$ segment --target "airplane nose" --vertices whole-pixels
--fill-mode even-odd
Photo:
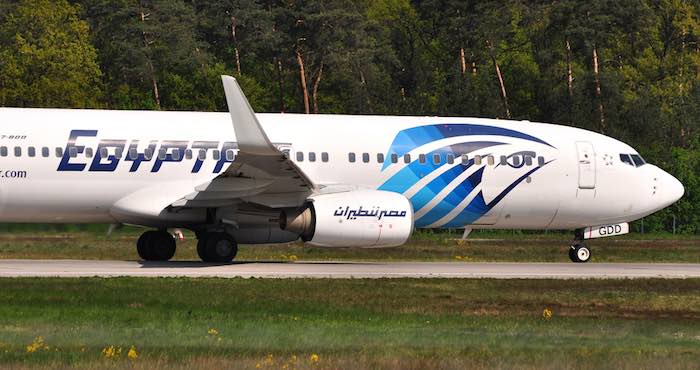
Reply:
[[[660,177],[660,186],[658,190],[665,205],[670,205],[674,203],[680,199],[684,194],[684,187],[682,183],[677,179],[673,176],[664,171],[660,171],[663,173]]]

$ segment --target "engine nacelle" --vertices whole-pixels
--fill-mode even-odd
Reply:
[[[413,212],[411,204],[407,198],[400,194],[390,192],[374,190],[359,190],[340,193],[326,194],[311,197],[305,207],[294,213],[284,213],[281,218],[281,225],[282,229],[296,233],[310,245],[322,247],[390,247],[402,245],[407,241],[413,230]]]

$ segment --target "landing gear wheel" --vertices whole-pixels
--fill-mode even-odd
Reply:
[[[585,244],[582,243],[578,244],[574,244],[570,247],[569,252],[569,256],[572,262],[579,263],[584,263],[590,260],[591,256],[590,250]]]
[[[237,254],[237,243],[231,235],[221,232],[217,232],[213,233],[208,233],[198,240],[197,251],[199,256],[204,262],[225,263],[231,262]]]
[[[164,231],[148,231],[141,235],[137,242],[137,252],[142,259],[148,261],[168,261],[174,256],[176,249],[176,241],[170,234]]]

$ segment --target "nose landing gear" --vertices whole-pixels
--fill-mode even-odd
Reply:
[[[583,240],[583,236],[581,232],[577,231],[574,239],[570,246],[569,253],[569,257],[572,262],[577,263],[584,263],[589,261],[591,257],[591,252],[590,250]]]
[[[572,262],[579,263],[584,263],[590,260],[591,254],[590,249],[582,241],[578,244],[572,244],[569,250],[569,257]]]

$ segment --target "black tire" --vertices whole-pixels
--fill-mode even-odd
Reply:
[[[226,233],[217,233],[209,233],[202,242],[203,252],[200,256],[204,262],[223,263],[231,262],[235,257],[237,253],[237,243],[233,237]]]
[[[583,243],[572,245],[569,252],[569,256],[572,262],[579,263],[585,263],[589,261],[591,257],[590,249]]]
[[[167,261],[171,259],[175,255],[176,249],[176,241],[174,237],[170,234],[166,232],[158,232],[155,236],[151,238],[150,242],[151,246],[151,253],[154,261]]]
[[[197,253],[199,257],[202,261],[206,261],[207,259],[206,248],[206,244],[208,233],[203,233],[199,236],[197,244]]]
[[[137,252],[142,259],[148,261],[168,261],[174,256],[176,249],[176,241],[169,233],[162,231],[150,231],[143,233],[137,242]]]
[[[150,248],[151,243],[150,240],[159,233],[156,231],[147,231],[140,236],[137,242],[137,252],[141,259],[148,261],[153,260],[154,257],[152,253],[152,248]]]

